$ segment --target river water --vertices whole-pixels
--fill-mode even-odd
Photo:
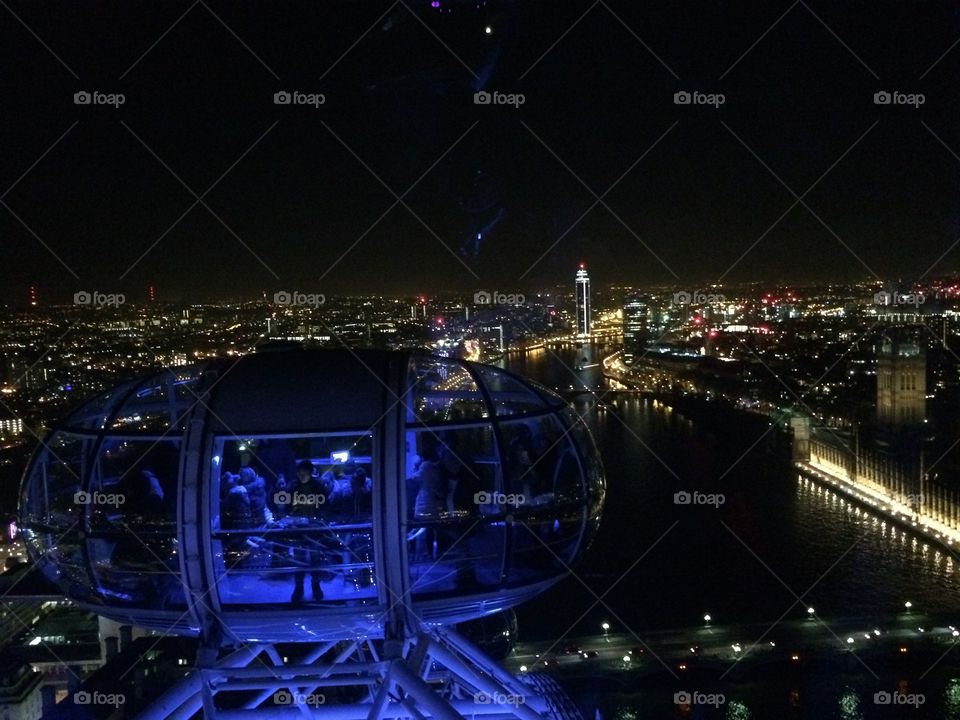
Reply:
[[[960,624],[960,556],[953,557],[812,484],[801,481],[783,452],[771,452],[777,434],[765,420],[729,414],[681,412],[655,400],[623,395],[606,410],[598,409],[595,398],[587,394],[573,404],[592,429],[607,472],[608,498],[598,536],[570,578],[518,611],[522,640],[596,635],[602,623],[643,637],[645,632],[701,625],[705,612],[717,623],[731,625],[803,618],[809,605],[824,619],[858,618],[869,624],[889,622],[911,600],[915,611]],[[592,365],[615,348],[570,347],[509,356],[502,365],[553,388],[604,386],[600,367],[573,370],[578,365]],[[872,705],[871,689],[880,690],[877,679],[863,669],[826,690],[827,704],[799,714],[771,711],[771,717],[901,717]],[[949,663],[957,663],[959,650],[949,653],[925,679],[932,695],[957,690]],[[725,496],[719,507],[675,504],[674,494],[681,491]],[[934,712],[930,704],[903,717],[959,717],[940,702]],[[861,708],[848,715],[851,687],[860,683]],[[637,717],[674,717],[645,713],[640,706],[626,712]],[[741,717],[717,712],[716,717]]]

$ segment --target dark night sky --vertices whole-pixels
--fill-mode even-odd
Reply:
[[[3,145],[0,183],[1,301],[22,301],[32,281],[51,302],[80,289],[141,294],[153,282],[165,298],[198,299],[284,288],[318,292],[411,292],[492,287],[507,291],[570,281],[575,262],[586,258],[596,282],[673,283],[679,287],[719,279],[804,280],[919,277],[960,237],[960,158],[960,136],[956,82],[960,68],[960,16],[953,2],[738,3],[613,2],[580,2],[447,2],[440,14],[427,3],[125,2],[13,3],[0,8],[0,123]],[[526,94],[521,109],[473,105],[472,93],[476,87]],[[319,109],[273,105],[274,91],[324,92],[328,101]],[[721,109],[674,105],[673,93],[682,89],[726,94]],[[872,95],[882,89],[926,94],[922,108],[876,106]],[[74,105],[76,90],[125,93],[120,109]],[[400,204],[357,241],[396,199],[351,152],[400,195],[442,155],[443,159],[403,198],[417,217]],[[237,237],[200,203],[167,232],[195,197],[140,143],[140,139],[199,196],[233,166],[203,200]],[[795,199],[734,134],[799,196],[836,163],[803,200],[817,217],[799,203],[743,257]],[[936,264],[933,274],[960,270],[960,246]],[[598,205],[570,229],[596,199],[648,150],[648,154],[610,191]],[[18,182],[18,178],[71,126],[66,136]],[[478,244],[469,239],[487,223],[492,227]]]

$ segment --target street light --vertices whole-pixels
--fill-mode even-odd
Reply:
[[[610,626],[608,622],[603,622],[601,626],[603,633],[604,639],[609,643],[608,631],[609,633]]]
[[[815,608],[811,606],[807,608],[807,611],[808,615],[812,617],[815,613]]]
[[[710,623],[712,619],[710,614],[705,614],[703,617],[704,622],[708,624]]]
[[[904,603],[904,607],[908,610],[910,610],[911,609],[913,605],[911,601],[907,601]]]

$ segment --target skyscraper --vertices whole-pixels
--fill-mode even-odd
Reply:
[[[576,291],[576,330],[577,336],[582,338],[587,337],[591,334],[591,314],[590,291],[590,281],[589,276],[585,268],[585,264],[581,263],[575,277]]]
[[[631,294],[626,296],[623,309],[623,328],[624,362],[629,365],[633,363],[635,358],[644,352],[648,339],[648,308],[646,303],[639,295]]]

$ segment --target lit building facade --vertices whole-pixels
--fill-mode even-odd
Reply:
[[[648,305],[639,295],[628,295],[624,300],[623,316],[624,362],[630,365],[637,356],[643,353],[648,341]]]
[[[0,420],[0,437],[15,436],[22,435],[24,429],[23,420],[19,418],[4,418]]]
[[[575,277],[576,295],[576,332],[578,337],[588,337],[591,333],[591,299],[590,280],[589,275],[583,263],[581,263]]]
[[[926,352],[916,338],[902,334],[884,336],[879,352],[877,370],[877,418],[880,423],[904,427],[920,425],[924,422],[926,411]]]

